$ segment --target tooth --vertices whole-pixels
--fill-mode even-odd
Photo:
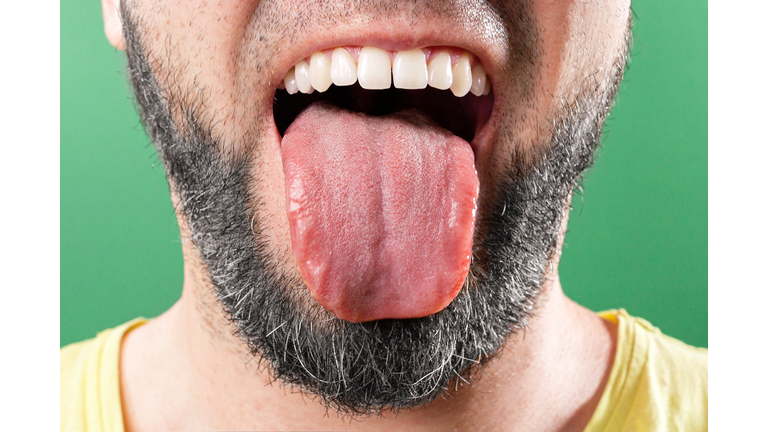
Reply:
[[[300,92],[305,93],[310,93],[312,89],[311,82],[310,84],[309,66],[306,61],[302,60],[295,65],[295,74],[296,84]]]
[[[375,90],[387,89],[391,87],[392,75],[389,53],[382,49],[371,47],[362,47],[359,54],[358,61],[357,75],[360,86],[364,89]]]
[[[296,83],[295,76],[294,68],[291,68],[286,74],[284,78],[284,83],[286,91],[290,94],[295,94],[298,90]]]
[[[451,87],[453,79],[450,56],[446,51],[442,51],[433,57],[428,66],[428,82],[430,86],[441,90],[445,90]]]
[[[477,63],[472,69],[472,84],[470,90],[475,96],[481,96],[485,90],[486,78],[486,74],[481,64]]]
[[[395,87],[402,89],[422,89],[426,88],[428,81],[428,72],[424,53],[420,50],[398,52],[393,63],[393,74]]]
[[[319,92],[323,92],[327,90],[332,83],[330,70],[331,64],[330,60],[321,52],[315,52],[310,59],[309,74],[311,86]]]
[[[453,77],[453,81],[450,88],[454,95],[461,98],[467,94],[472,84],[472,73],[470,63],[470,58],[468,53],[462,54],[457,63],[453,65],[452,69]]]
[[[335,48],[332,54],[331,67],[330,71],[333,84],[340,86],[346,86],[354,84],[357,80],[357,67],[351,55],[343,48]]]
[[[486,79],[485,87],[483,91],[483,95],[488,95],[491,89],[491,85],[490,80]]]

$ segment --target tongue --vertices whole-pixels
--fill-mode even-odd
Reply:
[[[347,321],[360,322],[391,318],[413,318],[426,316],[444,309],[460,291],[469,270],[478,186],[472,149],[466,141],[435,125],[418,111],[408,111],[384,117],[372,117],[323,104],[313,104],[299,115],[285,133],[282,143],[287,205],[293,252],[304,280],[315,300],[338,317]]]

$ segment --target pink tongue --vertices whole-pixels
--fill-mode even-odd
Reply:
[[[386,117],[371,117],[322,104],[314,104],[301,113],[287,130],[282,142],[282,155],[293,252],[304,280],[314,299],[341,319],[358,322],[389,318],[411,318],[427,316],[445,308],[459,292],[469,269],[478,184],[472,149],[466,141],[433,124],[420,113],[411,111]]]

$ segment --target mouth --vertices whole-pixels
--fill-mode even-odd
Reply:
[[[493,107],[493,95],[491,81],[478,57],[464,50],[453,47],[431,47],[406,51],[388,51],[373,47],[356,47],[352,46],[321,50],[295,63],[277,86],[273,107],[275,124],[281,136],[301,112],[315,102],[325,102],[346,110],[377,117],[408,110],[416,110],[426,115],[441,127],[471,143],[489,120]]]
[[[459,48],[442,46],[396,51],[367,46],[345,46],[320,50],[293,63],[276,89],[273,107],[275,125],[280,133],[288,217],[293,251],[304,282],[315,300],[338,317],[353,322],[426,317],[445,308],[465,285],[471,260],[479,181],[475,165],[478,138],[488,123],[495,105],[491,80],[478,56]]]

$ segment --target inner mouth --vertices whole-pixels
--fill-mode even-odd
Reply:
[[[332,86],[325,92],[300,93],[290,94],[284,89],[276,90],[273,107],[274,119],[281,137],[298,115],[314,102],[322,101],[343,109],[376,117],[412,109],[418,110],[432,119],[436,124],[470,143],[490,118],[493,105],[493,89],[488,95],[478,96],[470,94],[463,97],[456,97],[451,92],[430,87],[414,90],[392,88],[381,90],[365,90],[358,84],[347,86]]]

